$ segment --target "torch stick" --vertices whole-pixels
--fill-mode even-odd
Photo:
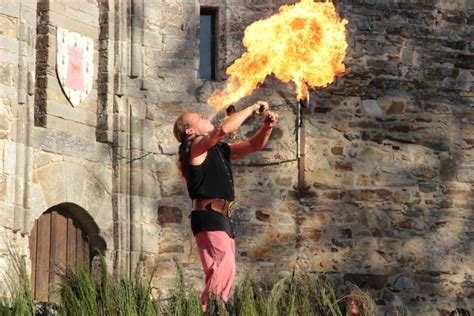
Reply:
[[[306,98],[298,101],[297,106],[297,149],[298,171],[298,183],[296,188],[300,193],[300,199],[302,196],[303,191],[309,189],[305,182],[305,133],[304,116],[305,110],[309,104],[309,93]]]

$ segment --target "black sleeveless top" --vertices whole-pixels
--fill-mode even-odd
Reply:
[[[220,142],[208,150],[206,158],[202,164],[198,166],[194,166],[189,163],[189,152],[192,141],[188,141],[183,143],[180,147],[180,152],[183,171],[187,184],[188,192],[191,199],[202,198],[218,198],[233,201],[235,196],[234,191],[233,179],[230,160],[230,146],[226,143]],[[207,210],[193,210],[191,214],[191,226],[194,236],[203,231],[225,231],[231,238],[235,238],[235,225],[232,219],[221,213],[209,209]]]
[[[208,150],[206,158],[202,164],[197,166],[191,165],[189,161],[189,151],[191,142],[185,142],[180,147],[180,153],[183,166],[183,172],[186,179],[188,192],[191,199],[202,198],[215,198],[224,199],[228,201],[233,201],[235,197],[233,179],[230,160],[230,146],[226,143],[220,142]]]

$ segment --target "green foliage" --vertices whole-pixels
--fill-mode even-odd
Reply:
[[[116,305],[118,308],[118,314],[134,316],[145,315],[156,315],[158,311],[157,307],[152,299],[150,282],[144,283],[137,268],[132,279],[125,277],[121,277],[115,285],[114,288],[114,296]]]
[[[263,302],[261,293],[259,293],[259,289],[260,290],[253,280],[250,277],[247,273],[242,282],[235,287],[233,297],[233,309],[237,315],[242,315],[255,316],[259,315],[259,306],[261,311],[265,307]]]
[[[202,315],[201,306],[200,300],[196,294],[186,283],[184,275],[181,267],[177,264],[177,274],[175,284],[175,289],[171,292],[173,295],[171,299],[166,304],[162,304],[161,309],[164,314],[169,315],[183,316],[192,315]]]
[[[61,308],[62,312],[68,315],[91,315],[101,312],[101,302],[96,294],[96,285],[88,266],[89,265],[84,265],[75,271],[67,271],[60,284],[58,290],[61,302]]]
[[[270,290],[266,290],[256,282],[247,274],[241,283],[237,285],[234,291],[233,302],[233,308],[235,315],[264,316],[270,316],[289,315],[293,316],[300,315],[324,315],[343,316],[339,304],[339,302],[331,285],[327,281],[316,278],[312,278],[307,275],[300,277],[294,275],[290,278],[283,278],[275,282],[273,286]]]
[[[312,293],[311,295],[314,299],[316,310],[316,315],[324,315],[343,316],[339,306],[335,291],[331,285],[327,280],[318,278],[314,282],[314,284],[310,290]]]
[[[96,273],[92,273],[87,264],[73,271],[67,271],[55,291],[60,300],[59,315],[139,316],[155,315],[178,316],[236,315],[247,316],[295,316],[318,315],[343,316],[341,305],[345,305],[347,298],[338,299],[332,286],[326,279],[307,274],[295,275],[278,280],[269,288],[264,286],[247,274],[240,283],[235,286],[233,297],[228,305],[230,315],[226,310],[225,304],[216,297],[208,297],[208,309],[206,313],[202,312],[199,296],[186,281],[182,268],[178,265],[174,289],[172,289],[170,298],[159,301],[153,299],[151,293],[151,280],[144,281],[138,267],[132,276],[111,276],[102,257]],[[0,315],[35,315],[35,304],[33,301],[30,280],[26,267],[25,258],[11,252],[14,274],[8,276],[9,289],[13,299],[13,303],[0,302]],[[375,315],[375,303],[369,294],[356,287],[350,292],[359,302],[360,315],[367,316]],[[49,306],[40,313],[45,315],[59,308]]]
[[[33,315],[35,312],[35,305],[33,301],[31,284],[29,275],[27,269],[25,257],[20,255],[9,246],[8,248],[11,260],[11,271],[5,275],[6,284],[10,293],[13,303],[8,306],[0,303],[0,311],[1,315]]]
[[[93,276],[87,264],[75,271],[68,271],[64,277],[58,289],[61,300],[61,314],[70,315],[128,315],[132,316],[145,315],[157,315],[159,311],[158,306],[152,299],[150,282],[144,283],[137,269],[132,278],[123,276],[117,277],[110,277],[108,273],[106,265],[102,258],[100,261],[100,276]]]

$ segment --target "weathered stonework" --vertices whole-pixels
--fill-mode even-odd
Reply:
[[[265,150],[234,163],[237,205],[233,216],[238,223],[237,250],[238,278],[250,270],[266,281],[290,274],[295,265],[308,272],[328,275],[341,294],[351,282],[371,290],[381,314],[403,306],[416,315],[432,315],[445,310],[474,305],[473,269],[474,151],[474,37],[474,5],[469,1],[335,0],[338,12],[348,20],[346,64],[352,71],[328,87],[312,92],[306,116],[306,179],[309,189],[302,194],[296,190],[298,175],[296,152],[294,87],[269,78],[253,95],[236,104],[238,108],[264,98],[281,118]],[[0,209],[0,232],[21,253],[29,257],[28,238],[35,220],[51,207],[67,203],[80,207],[92,217],[104,242],[107,262],[115,272],[130,272],[143,260],[145,277],[158,267],[153,279],[154,294],[163,294],[173,284],[176,260],[183,266],[185,273],[197,290],[202,286],[201,267],[189,224],[191,205],[176,167],[177,144],[172,134],[172,123],[183,109],[215,114],[205,103],[211,93],[223,83],[197,80],[199,57],[199,6],[218,7],[218,80],[225,80],[225,69],[245,51],[241,42],[246,25],[275,13],[280,5],[296,1],[187,0],[79,1],[5,1],[0,5]],[[78,107],[72,108],[63,94],[56,75],[56,27],[62,27],[94,39],[95,78],[91,94]],[[260,123],[258,118],[251,118],[231,141],[251,136]],[[0,240],[0,270],[7,270],[8,253],[5,242]]]

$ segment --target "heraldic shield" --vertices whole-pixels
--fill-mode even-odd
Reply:
[[[62,28],[57,28],[57,72],[58,78],[64,92],[72,106],[76,106],[86,99],[92,88],[93,76],[93,57],[94,47],[92,39]]]

